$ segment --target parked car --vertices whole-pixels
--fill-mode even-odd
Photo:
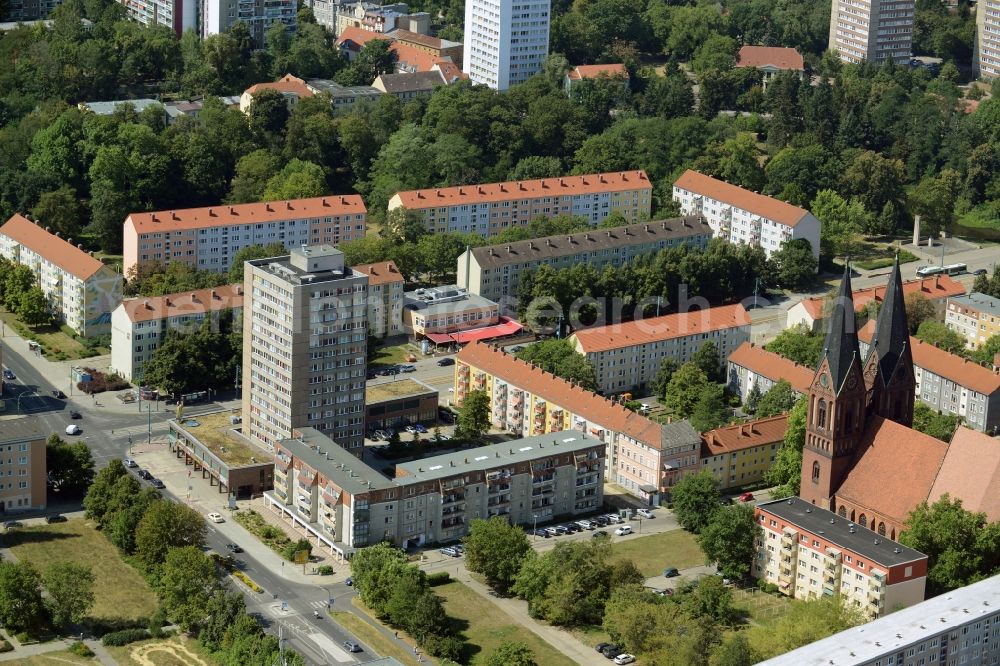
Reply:
[[[353,577],[348,577],[345,581],[345,585],[349,587],[353,586]]]
[[[229,543],[225,546],[227,550],[232,553],[242,553],[243,549],[238,545],[233,543]]]
[[[152,479],[153,477],[149,471],[142,469],[138,469],[137,474],[140,478],[147,481]]]
[[[598,530],[594,532],[593,531],[592,538],[608,537],[609,533],[605,530]]]
[[[740,502],[749,502],[754,500],[754,495],[750,492],[746,492],[742,494],[738,498]]]
[[[71,419],[77,420],[82,418],[82,416],[80,412],[75,410],[71,410],[69,413]]]
[[[357,653],[363,651],[359,644],[349,640],[348,640],[343,643],[344,648],[350,653]]]
[[[611,643],[605,642],[601,642],[596,645],[595,648],[597,652],[601,652],[606,648],[612,645]]]
[[[556,527],[552,526],[553,527],[549,527],[545,528],[545,531],[551,536],[558,536],[561,534],[557,529]]]
[[[455,364],[454,358],[450,357],[446,357],[438,360],[437,365],[442,367],[447,366],[451,366]]]
[[[67,518],[59,514],[54,514],[52,515],[46,516],[46,523],[49,524],[67,522]]]
[[[136,468],[137,466],[136,462],[133,460],[129,458],[125,458],[123,461],[124,466],[127,468]]]
[[[419,433],[423,434],[428,432],[427,428],[421,424],[416,424],[413,426],[416,432]]]
[[[75,424],[71,424],[66,427],[65,432],[68,435],[80,435],[82,432],[81,428]]]
[[[548,529],[540,528],[535,530],[534,530],[533,534],[540,537],[545,538],[550,538],[551,536],[547,530]]]
[[[214,523],[219,523],[226,522],[222,515],[216,512],[213,512],[206,515],[208,520]]]
[[[408,425],[405,427],[405,431],[412,434],[417,432],[416,426],[412,425]]]
[[[609,523],[614,524],[622,522],[621,517],[617,514],[607,514],[605,517]]]
[[[460,553],[453,547],[448,546],[440,549],[439,552],[444,555],[451,557],[460,557]]]
[[[554,528],[558,535],[567,535],[571,533],[571,531],[568,526],[564,525],[559,525]]]
[[[455,417],[449,410],[439,409],[438,415],[440,420],[444,423],[449,424],[453,424],[455,421]]]
[[[678,569],[674,567],[666,567],[663,572],[663,576],[667,578],[678,577],[680,574]]]
[[[23,526],[19,521],[6,521],[3,525],[5,529],[14,529],[19,528]]]
[[[518,345],[513,347],[512,346],[509,350],[508,349],[509,353],[515,354],[523,350],[525,348],[522,346]]]
[[[614,657],[613,663],[619,666],[635,663],[636,659],[635,656],[625,653]]]
[[[655,517],[653,512],[650,509],[641,508],[636,510],[636,515],[640,516],[646,519],[651,519]]]
[[[65,393],[60,390],[53,390],[52,393],[53,397],[57,398],[58,399],[66,399],[66,397]]]
[[[3,372],[3,378],[6,380],[12,380],[17,379],[12,371],[8,369],[4,369]]]
[[[166,488],[162,481],[156,478],[150,479],[150,483],[154,488],[158,489],[162,489]]]
[[[400,372],[405,373],[412,373],[417,371],[416,367],[412,365],[402,365],[399,369]]]
[[[612,659],[623,653],[622,649],[618,646],[614,644],[605,647],[600,653],[608,659]]]
[[[623,536],[627,535],[632,534],[633,531],[631,526],[627,525],[622,525],[615,530],[615,535],[619,536]]]
[[[579,520],[574,523],[582,529],[586,529],[588,530],[596,528],[589,520]]]
[[[974,270],[972,274],[975,276],[985,275],[987,274],[987,270],[985,268],[982,268]]]
[[[598,516],[589,520],[590,522],[598,527],[602,527],[607,526],[609,522],[606,516]]]

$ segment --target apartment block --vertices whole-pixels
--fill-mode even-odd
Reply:
[[[474,84],[483,84],[502,91],[526,80],[541,70],[548,53],[551,0],[469,0],[465,5],[464,39],[465,47],[463,70]]]
[[[62,0],[10,0],[7,12],[0,18],[4,21],[13,23],[31,21],[46,19],[52,11],[62,3]]]
[[[334,6],[333,23],[321,22],[317,15],[317,22],[328,27],[337,37],[350,27],[376,33],[384,34],[398,29],[427,34],[430,30],[430,15],[425,12],[410,12],[408,4],[403,2],[382,4],[362,0],[353,2],[339,2]]]
[[[850,63],[860,63],[864,61],[879,63],[889,60],[899,63],[907,63],[911,55],[911,46],[915,11],[914,0],[832,0],[829,42],[829,49],[837,51],[842,61]]]
[[[759,666],[827,666],[831,662],[837,666],[940,666],[956,664],[983,665],[1000,664],[1000,576],[994,576],[891,613],[859,626],[846,630],[765,661]]]
[[[924,597],[928,561],[927,556],[858,525],[841,516],[795,497],[758,504],[754,512],[761,530],[756,541],[757,551],[751,575],[778,586],[784,594],[797,599],[807,599],[838,595],[843,603],[857,607],[869,618],[876,618],[921,602]]]
[[[432,233],[449,231],[470,232],[489,238],[508,228],[525,226],[537,216],[571,215],[583,218],[595,226],[616,209],[632,223],[650,215],[652,186],[645,172],[635,171],[587,175],[406,191],[397,193],[389,200],[388,211],[400,208],[420,213],[427,229]]]
[[[376,337],[383,339],[404,334],[402,318],[404,299],[403,291],[405,280],[394,263],[393,261],[358,265],[351,268],[357,273],[368,275],[367,306],[367,321],[370,332]]]
[[[276,446],[274,490],[264,494],[265,506],[284,515],[336,557],[349,558],[359,548],[384,541],[405,548],[455,541],[467,534],[471,520],[502,516],[512,523],[524,525],[597,511],[603,503],[604,444],[580,432],[561,432],[505,442],[398,464],[391,479],[349,454],[323,434],[311,428],[300,428]]]
[[[189,292],[178,293],[155,297],[131,298],[123,300],[112,314],[111,351],[111,370],[116,372],[129,382],[142,383],[144,366],[162,343],[168,331],[191,332],[199,328],[206,317],[214,319],[216,327],[224,314],[236,321],[241,316],[243,304],[243,284],[237,284]]]
[[[524,437],[531,437],[565,431],[579,431],[604,443],[607,480],[619,484],[630,493],[651,505],[658,505],[661,498],[682,476],[699,469],[700,437],[686,420],[661,425],[610,400],[580,387],[504,352],[481,343],[471,342],[456,355],[454,403],[460,406],[470,391],[484,391],[489,398],[491,427]]]
[[[111,315],[122,299],[122,276],[83,249],[83,245],[73,245],[73,239],[65,239],[41,224],[15,213],[0,229],[0,254],[13,262],[29,267],[34,273],[37,283],[48,299],[52,313],[79,335],[87,337],[108,334],[111,329]]]
[[[966,341],[966,346],[970,349],[977,349],[993,336],[1000,335],[1000,299],[978,292],[967,295],[949,298],[945,318],[945,323],[948,328],[960,334]]]
[[[555,269],[567,268],[579,263],[586,263],[598,270],[610,265],[618,266],[665,249],[681,246],[705,249],[713,233],[711,227],[700,217],[691,216],[636,224],[620,227],[471,248],[459,256],[457,264],[457,284],[472,293],[498,302],[515,296],[520,277],[524,272],[536,270],[545,264]]]
[[[360,196],[355,195],[325,197],[152,212],[136,212],[129,215],[124,222],[123,266],[126,277],[141,263],[157,263],[163,265],[182,262],[195,269],[227,272],[237,252],[243,248],[280,242],[289,250],[304,245],[337,244],[364,237],[366,229],[367,210]]]
[[[978,77],[989,81],[1000,75],[1000,0],[979,0],[976,7],[976,34],[975,38],[973,64]]]
[[[450,83],[464,77],[458,67],[452,60],[451,56],[435,55],[424,48],[417,48],[407,41],[400,41],[393,36],[397,33],[383,34],[352,26],[344,29],[335,42],[337,47],[348,61],[355,59],[367,43],[376,40],[390,41],[390,49],[396,54],[395,73],[414,73],[434,71],[441,71],[446,82]]]
[[[463,44],[428,35],[426,30],[422,31],[416,31],[402,28],[398,28],[389,33],[400,45],[406,45],[435,57],[450,58],[452,62],[460,67],[463,59]]]
[[[29,510],[40,510],[46,507],[47,493],[46,442],[49,430],[34,416],[0,417],[0,483],[0,515]]]
[[[297,12],[297,4],[295,0],[200,0],[200,33],[203,40],[213,34],[227,33],[237,21],[247,24],[256,48],[265,48],[264,35],[273,24],[278,23],[283,24],[288,32],[294,32],[296,28]]]
[[[163,26],[172,29],[179,38],[187,30],[199,31],[199,4],[197,0],[116,0],[125,7],[127,17],[131,20],[146,26]]]
[[[718,428],[702,434],[701,459],[702,468],[710,470],[719,482],[720,489],[727,490],[761,482],[773,463],[778,449],[782,444],[788,421],[786,414]]]
[[[599,389],[606,394],[619,393],[645,387],[656,375],[664,359],[670,358],[684,365],[706,342],[714,342],[721,358],[726,358],[750,338],[750,317],[741,303],[605,325],[578,330],[568,338],[569,343],[592,364],[595,370]]]
[[[911,336],[910,343],[912,356],[916,398],[938,412],[962,417],[969,427],[984,432],[995,434],[1000,427],[1000,373],[989,367],[985,367]],[[858,331],[859,348],[862,354],[866,354],[870,348],[875,330],[875,321],[870,321]]]
[[[727,367],[727,382],[731,391],[740,396],[741,402],[745,402],[755,386],[762,395],[781,380],[788,381],[794,392],[799,396],[807,394],[815,375],[815,370],[798,364],[762,347],[749,342],[744,342],[728,356]]]
[[[250,261],[245,264],[245,288],[243,368],[243,434],[271,450],[280,440],[290,437],[294,428],[311,427],[332,437],[338,445],[354,455],[361,455],[363,444],[367,330],[367,276],[345,266],[343,253],[327,244],[294,248],[289,256]]]
[[[245,90],[240,97],[239,106],[241,112],[248,114],[255,95],[264,90],[275,90],[283,96],[289,109],[293,109],[301,99],[327,94],[331,106],[335,112],[350,109],[353,105],[362,100],[374,101],[384,92],[371,86],[344,86],[327,79],[302,79],[286,73],[280,80],[254,84]]]
[[[748,244],[761,247],[769,258],[786,242],[795,239],[803,239],[809,242],[815,257],[819,257],[820,221],[808,211],[774,198],[757,193],[688,169],[673,185],[673,200],[678,201],[684,214],[703,216],[711,226],[715,236],[731,243]]]

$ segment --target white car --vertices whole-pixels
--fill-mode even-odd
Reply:
[[[637,509],[635,513],[643,518],[650,519],[654,518],[654,514],[651,510],[643,508],[639,508],[641,509]]]
[[[615,531],[615,535],[619,536],[623,536],[627,535],[632,534],[632,527],[629,525],[624,525],[619,527]]]
[[[68,435],[80,435],[82,431],[78,425],[74,424],[71,424],[66,427],[65,432]]]
[[[216,512],[211,513],[207,514],[207,519],[214,523],[219,523],[226,522],[222,515]]]
[[[616,656],[613,661],[617,665],[625,665],[634,663],[637,659],[632,655],[627,653]]]

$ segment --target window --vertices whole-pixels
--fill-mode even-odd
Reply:
[[[819,482],[820,472],[820,464],[814,460],[812,470],[812,480],[815,484]]]
[[[861,514],[859,518],[859,524],[863,527],[867,527],[867,519],[865,515]]]
[[[824,399],[820,399],[818,405],[816,426],[821,430],[824,430],[826,425],[827,408],[826,403]]]

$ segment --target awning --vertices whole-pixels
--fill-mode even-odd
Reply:
[[[450,335],[455,342],[462,344],[474,341],[490,339],[514,334],[522,330],[523,326],[516,321],[507,319],[495,325],[460,332]]]
[[[434,333],[427,333],[426,336],[429,339],[434,343],[438,345],[445,344],[450,344],[453,340],[452,336],[448,334]]]
[[[651,494],[658,492],[658,488],[654,486],[646,484],[648,485],[639,485],[639,489],[643,492]]]

